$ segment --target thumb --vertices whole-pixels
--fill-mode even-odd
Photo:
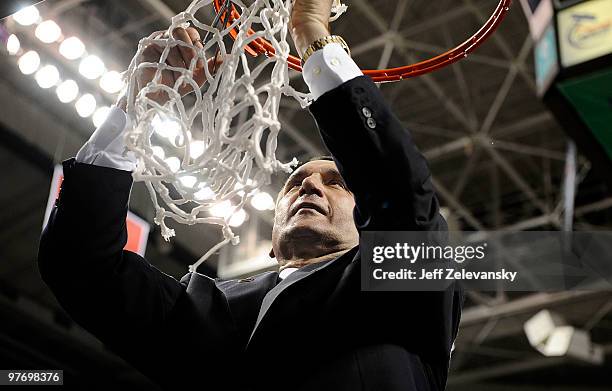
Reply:
[[[207,64],[208,72],[214,77],[219,70],[224,61],[222,56],[219,52],[214,57],[207,60]],[[207,80],[206,72],[204,67],[197,67],[194,72],[194,79],[198,85],[202,86]]]
[[[210,73],[214,75],[215,75],[223,63],[224,61],[223,57],[219,51],[218,51],[215,56],[215,57],[208,60],[208,68]]]

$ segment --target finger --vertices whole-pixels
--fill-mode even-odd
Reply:
[[[214,75],[223,63],[224,61],[223,57],[220,52],[217,52],[214,58],[209,59],[207,63],[208,67],[210,73]]]
[[[216,72],[220,67],[223,62],[223,57],[218,53],[214,58],[210,58],[207,62],[207,67],[209,72],[213,77],[216,73]],[[202,68],[194,72],[194,79],[198,85],[202,86],[207,80],[205,69],[202,66]]]
[[[183,82],[179,88],[178,90],[180,95],[183,96],[193,91],[193,86],[191,83]]]
[[[175,88],[176,80],[184,74],[181,72],[167,69],[162,71],[162,75],[161,80],[158,82],[171,88]],[[170,49],[168,56],[166,59],[166,63],[173,67],[185,69],[184,62],[177,47]],[[154,62],[159,62],[162,53],[164,49],[157,46],[155,46],[150,49],[150,54],[148,54]],[[152,69],[153,73],[154,74],[149,77],[149,81],[153,79],[156,69]],[[157,54],[152,54],[155,52]]]
[[[185,64],[177,46],[170,48],[168,54],[166,58],[165,63],[173,67],[180,68],[185,68]],[[166,39],[170,36],[167,31],[164,31],[160,38]],[[161,60],[161,54],[163,54],[163,50],[165,50],[167,46],[165,47],[160,47],[160,62]]]
[[[146,94],[148,98],[153,100],[160,104],[165,103],[169,98],[167,92],[163,91],[158,87],[152,86],[153,90]],[[142,74],[142,77],[139,81],[139,89],[144,88],[154,77],[156,70],[150,69],[145,69]],[[171,87],[171,89],[174,84],[174,77],[172,72],[168,70],[164,70],[161,74],[161,79],[157,85],[158,86],[161,84]]]
[[[151,45],[143,51],[143,60],[146,62],[159,63],[162,50],[159,46],[155,45]],[[147,67],[149,66],[143,68],[140,74],[140,81],[141,86],[144,86],[153,80],[158,70],[157,67]],[[174,87],[175,78],[174,73],[169,70],[164,70],[161,75],[161,79],[157,83],[161,83],[170,87]]]
[[[195,56],[196,58],[196,51],[192,48],[181,45],[177,45],[178,48],[186,67],[190,67],[192,61]],[[178,40],[186,43],[189,45],[193,45],[192,39],[186,29],[180,27],[175,29],[174,29],[172,33],[174,38]]]
[[[175,72],[168,70],[164,70],[162,73],[162,84],[163,84],[173,89],[177,78],[181,75],[179,73],[177,77],[177,72]]]
[[[188,84],[186,80],[190,79],[188,78],[182,78],[181,81],[180,85],[178,86],[178,90],[181,95],[184,94],[180,91],[183,89],[185,89]],[[180,78],[184,76],[182,73],[177,72],[173,72],[174,79],[174,83],[173,88],[176,86],[176,83],[179,79]]]
[[[190,38],[194,46],[200,49],[204,48],[199,32],[194,28],[190,27],[186,29],[186,31]],[[196,65],[196,69],[200,69],[204,67],[204,61],[205,60],[200,57],[199,57]],[[197,56],[197,51],[196,54]]]
[[[194,71],[193,80],[201,87],[207,80],[206,74],[203,67],[201,69]]]
[[[156,64],[160,63],[163,48],[157,44],[149,44],[143,50],[139,59],[139,63],[151,63]],[[139,91],[149,84],[155,77],[158,71],[157,66],[153,67],[145,66],[138,73],[137,82]],[[154,91],[147,93],[147,97],[161,104],[162,104],[168,100],[168,94],[163,91],[155,89],[155,86],[150,86],[154,88]],[[157,83],[173,87],[175,79],[171,71],[161,71],[160,80],[157,80]],[[164,39],[164,31],[158,31],[152,35],[153,39]]]
[[[142,62],[151,63],[159,63],[160,59],[161,49],[158,45],[149,45],[143,50],[142,55]],[[152,81],[156,73],[157,68],[146,66],[142,68],[142,69],[139,75],[139,82],[142,87],[146,85],[151,81]]]
[[[143,51],[142,59],[146,62],[151,62],[160,63],[163,52],[165,48],[156,44],[149,44]],[[171,48],[165,61],[168,65],[179,68],[185,68],[184,62],[178,48],[174,47],[176,48]],[[160,34],[160,38],[167,37],[167,33]]]
[[[154,62],[158,63],[160,61],[161,49],[162,48],[157,45],[153,44],[150,44],[143,50],[142,55],[142,60],[144,60],[144,62]]]
[[[165,62],[173,67],[180,68],[186,68],[186,66],[182,56],[178,47],[174,47],[170,48],[168,55]]]
[[[168,101],[169,97],[168,93],[163,90],[159,89],[152,93],[148,96],[159,104],[163,104]],[[173,72],[168,70],[162,71],[161,82],[162,84],[173,88],[175,82],[175,78]]]
[[[157,70],[149,68],[144,68],[140,74],[138,81],[140,89],[141,89],[148,85],[155,77]],[[160,80],[158,80],[156,84],[162,84],[167,86],[173,88],[176,78],[175,80],[174,72],[167,70],[162,71]]]

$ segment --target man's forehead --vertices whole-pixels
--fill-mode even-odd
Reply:
[[[338,170],[334,161],[326,160],[315,160],[306,163],[301,166],[295,171],[291,175],[291,177],[304,174],[311,174],[317,172],[333,171],[337,172]]]
[[[283,194],[285,194],[287,190],[286,186],[296,177],[304,178],[315,173],[321,173],[324,175],[330,175],[342,177],[334,161],[332,160],[322,160],[313,160],[306,163],[297,168],[287,179],[285,182],[285,186],[279,191],[277,200],[279,200]]]

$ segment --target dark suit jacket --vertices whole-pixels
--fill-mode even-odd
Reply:
[[[360,255],[358,246],[336,260],[304,267],[280,282],[277,272],[266,272],[249,279],[221,281],[194,272],[178,281],[160,271],[136,254],[122,250],[126,241],[125,219],[132,179],[127,172],[68,161],[63,164],[65,177],[60,195],[40,242],[39,263],[41,274],[67,312],[80,324],[148,376],[170,389],[196,382],[204,389],[363,390],[381,391],[412,390],[440,390],[445,387],[452,343],[456,335],[463,296],[452,288],[443,292],[362,292],[360,288]],[[425,160],[372,81],[364,76],[350,81],[320,97],[310,108],[325,142],[356,199],[355,220],[359,230],[446,230]]]

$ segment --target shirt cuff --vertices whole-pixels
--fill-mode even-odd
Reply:
[[[128,171],[133,171],[136,164],[136,158],[132,151],[127,151],[124,139],[124,130],[130,126],[130,121],[126,114],[119,107],[112,107],[107,118],[101,126],[95,131],[87,142],[82,147],[78,152],[75,159],[77,162],[118,169]]]
[[[325,93],[333,89],[350,80],[363,75],[363,73],[339,43],[331,43],[326,45],[320,50],[314,52],[307,60],[303,66],[303,77],[310,90],[315,100]]]

